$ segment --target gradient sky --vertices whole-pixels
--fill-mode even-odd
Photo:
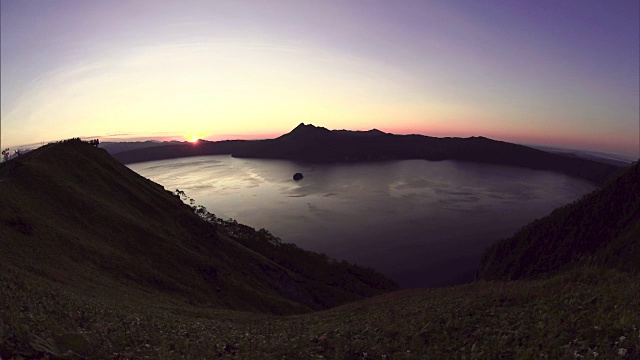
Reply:
[[[636,0],[514,1],[349,1],[234,1],[1,0],[1,134],[3,147],[74,137],[199,137],[211,139],[272,137],[289,131],[301,122],[337,129],[377,129],[395,133],[417,133],[435,136],[484,136],[501,140],[604,151],[640,157],[640,2]]]

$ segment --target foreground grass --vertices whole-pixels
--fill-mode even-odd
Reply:
[[[481,282],[449,288],[398,291],[324,311],[294,316],[277,316],[194,307],[163,298],[122,294],[83,295],[32,277],[6,267],[0,276],[0,353],[1,359],[22,358],[103,358],[107,359],[158,358],[170,359],[223,357],[249,359],[275,358],[296,359],[330,358],[343,359],[400,359],[455,358],[477,359],[548,358],[640,358],[640,279],[636,276],[600,269],[573,271],[548,280],[505,282]]]

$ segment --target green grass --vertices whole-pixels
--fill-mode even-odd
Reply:
[[[182,305],[169,297],[145,297],[135,293],[97,297],[82,295],[69,288],[51,286],[49,282],[10,268],[4,268],[0,276],[1,332],[0,353],[3,358],[45,358],[52,355],[69,358],[155,358],[162,359],[226,357],[248,359],[278,358],[389,359],[455,358],[486,359],[594,358],[596,352],[599,359],[620,358],[619,351],[631,359],[640,357],[640,279],[614,270],[580,269],[546,280],[502,282],[480,282],[451,288],[403,290],[348,304],[328,310],[293,316],[279,316]]]

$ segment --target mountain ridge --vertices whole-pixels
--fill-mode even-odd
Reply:
[[[245,228],[246,240],[242,243],[223,231],[217,223],[204,221],[175,195],[117,162],[105,151],[78,141],[50,145],[0,165],[0,173],[3,177],[0,199],[0,234],[3,250],[0,256],[3,266],[17,268],[32,274],[43,274],[62,284],[91,292],[94,287],[104,290],[110,288],[135,289],[161,294],[171,294],[190,301],[223,308],[279,313],[286,312],[301,312],[328,307],[397,288],[394,284],[375,272],[347,264],[333,263],[328,259],[316,260],[314,253],[295,248],[297,257],[314,264],[333,276],[329,281],[300,267],[277,264],[278,245],[285,249],[284,244],[259,245],[258,241],[271,241],[251,228]],[[333,280],[336,276],[352,286],[347,286]],[[264,255],[267,249],[272,259]]]
[[[527,225],[513,235],[491,246],[486,250],[479,272],[480,278],[486,279],[509,280],[547,276],[558,272],[568,267],[580,265],[596,265],[612,267],[623,271],[640,272],[640,162],[636,162],[619,176],[611,180],[602,188],[588,194],[570,204],[557,208],[550,214]]]
[[[215,155],[229,155],[240,158],[264,158],[316,163],[418,159],[433,161],[451,160],[487,163],[558,172],[577,178],[588,180],[598,185],[602,185],[622,168],[617,166],[586,159],[547,152],[522,145],[499,141],[480,136],[464,138],[439,138],[420,135],[398,135],[386,133],[374,129],[367,131],[332,130],[308,124],[302,123],[290,132],[274,139],[260,140],[238,140],[213,142],[202,141],[197,144],[174,145],[132,150],[118,153],[113,156],[125,164],[130,163],[192,156]]]

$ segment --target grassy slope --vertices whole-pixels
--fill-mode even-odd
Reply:
[[[358,293],[323,283],[321,279],[301,276],[228,238],[217,234],[215,226],[203,221],[175,196],[120,164],[104,151],[78,142],[52,145],[0,166],[0,177],[6,179],[0,183],[0,236],[2,247],[0,259],[3,263],[41,276],[52,282],[67,285],[87,294],[136,290],[152,295],[167,294],[186,302],[221,308],[280,313],[304,312],[362,298],[396,288],[388,281],[380,288],[368,288]],[[344,279],[352,279],[353,275],[343,272]]]
[[[538,276],[546,276],[550,273],[555,273],[570,266],[583,265],[604,265],[636,273],[640,271],[640,161],[629,168],[619,177],[612,180],[603,188],[586,195],[573,203],[554,210],[551,214],[524,227],[511,237],[495,244],[488,249],[483,259],[480,271],[480,277],[486,279],[517,279]]]
[[[102,249],[83,250],[88,244],[69,240],[72,248],[59,241],[45,249],[35,239],[45,230],[64,231],[46,222],[56,220],[55,203],[65,199],[63,188],[69,181],[56,185],[55,179],[36,179],[37,185],[53,192],[52,200],[18,192],[21,187],[6,180],[0,183],[0,237],[3,241],[0,266],[0,357],[42,358],[53,355],[75,358],[79,355],[94,358],[213,358],[220,356],[250,359],[273,358],[400,359],[423,358],[574,358],[578,355],[593,358],[596,351],[601,358],[640,357],[640,282],[638,276],[602,267],[580,267],[547,279],[504,282],[485,281],[449,288],[398,291],[323,311],[299,315],[281,316],[235,311],[197,302],[185,304],[183,291],[165,292],[135,278],[122,283],[117,263],[98,257],[112,266],[106,276],[103,269],[83,258],[91,253],[108,251],[139,271],[146,270],[145,264],[136,264],[142,257],[119,253],[107,242]],[[276,266],[277,257],[271,262],[222,234],[209,243],[226,243],[225,252],[243,248],[243,260]],[[98,237],[104,231],[116,231],[122,220],[132,222],[138,214],[124,214],[106,229],[88,221],[83,231]],[[138,224],[144,234],[155,234],[171,219],[163,219],[150,225]],[[10,171],[9,179],[28,169],[8,169],[0,166],[0,181]],[[51,218],[42,218],[27,210],[42,207]],[[110,197],[123,196],[121,191],[102,186]],[[74,206],[92,202],[91,194],[84,194]],[[157,188],[157,194],[177,202],[176,198]],[[188,238],[180,244],[185,247],[196,246]],[[25,235],[14,241],[5,239],[17,233]],[[79,208],[90,216],[91,205]],[[160,279],[171,280],[169,275],[162,273]],[[86,174],[74,174],[82,182]],[[64,213],[66,205],[56,210]],[[156,195],[156,190],[145,189]],[[109,237],[114,242],[124,241]],[[252,301],[248,306],[258,306]]]
[[[623,358],[618,355],[622,350],[630,360],[640,357],[640,278],[613,270],[599,269],[573,271],[550,279],[534,281],[480,282],[451,288],[403,290],[319,312],[292,316],[277,316],[215,309],[177,304],[170,297],[148,298],[134,293],[95,297],[80,296],[74,291],[52,286],[47,282],[27,278],[24,274],[4,267],[0,277],[0,307],[2,311],[0,355],[4,359],[16,355],[39,358],[52,354],[62,355],[69,350],[84,356],[115,359],[138,358],[206,358],[229,357],[247,359],[283,358],[288,359],[332,358],[337,359],[422,359],[426,358],[509,359],[544,359],[575,358],[576,353],[590,359],[596,351],[599,359]]]

